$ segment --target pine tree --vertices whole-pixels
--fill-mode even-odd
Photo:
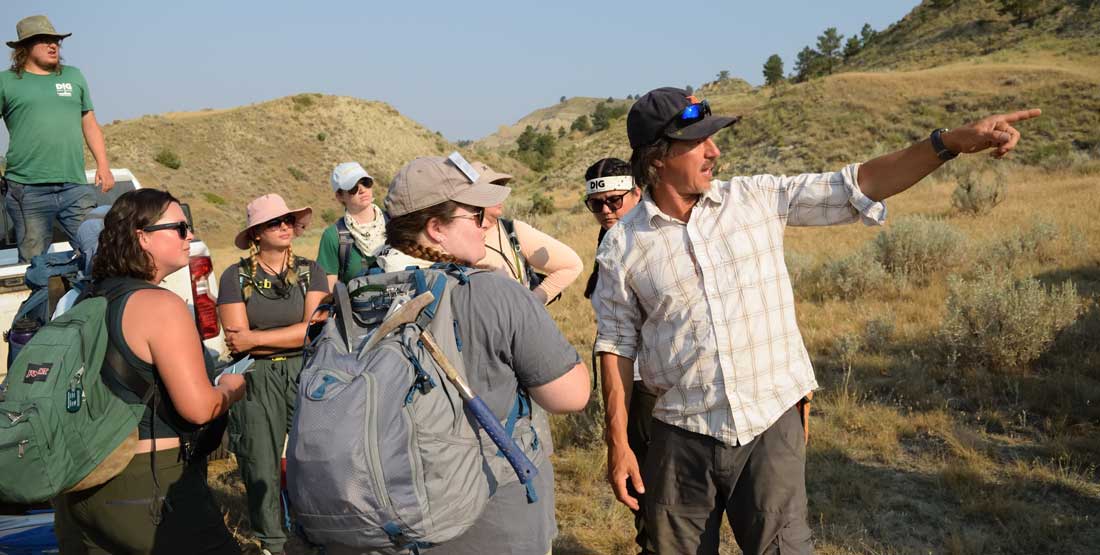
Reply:
[[[843,51],[843,59],[848,60],[860,52],[862,46],[859,37],[852,35],[854,36],[849,37],[845,44]]]
[[[861,47],[865,47],[874,39],[878,32],[871,27],[869,23],[865,23],[860,32],[860,37]]]
[[[824,75],[831,74],[837,61],[840,59],[840,52],[843,36],[837,32],[836,27],[830,27],[825,30],[822,35],[818,36],[817,43],[817,50],[823,59]]]
[[[778,54],[773,54],[768,58],[763,67],[763,74],[765,78],[765,84],[769,86],[774,86],[783,80],[783,64],[782,60]]]

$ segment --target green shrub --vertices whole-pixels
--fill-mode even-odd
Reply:
[[[946,314],[938,333],[945,346],[950,361],[975,364],[994,369],[1014,369],[1037,359],[1052,343],[1058,333],[1075,322],[1081,313],[1082,305],[1074,285],[1068,281],[1047,291],[1035,278],[1018,280],[988,272],[974,281],[966,282],[955,276],[950,278]]]
[[[327,137],[327,133],[323,132],[319,132],[316,136],[316,137],[319,142],[323,142],[325,141]]]
[[[989,270],[1010,269],[1018,263],[1029,259],[1040,262],[1048,262],[1053,260],[1058,246],[1059,231],[1057,225],[1047,220],[1036,220],[1028,230],[1017,229],[1005,237],[996,240],[984,248],[976,255],[978,268]]]
[[[343,215],[338,211],[330,208],[327,208],[321,211],[321,219],[326,223],[331,223],[336,221],[336,220]]]
[[[154,160],[164,166],[174,170],[181,167],[181,160],[175,152],[165,146],[155,155]]]
[[[528,125],[516,141],[517,149],[514,156],[535,171],[542,171],[548,168],[554,155],[556,139],[550,132],[540,132]]]
[[[814,265],[814,259],[812,256],[789,250],[784,252],[785,261],[788,273],[795,295],[810,297],[813,295]]]
[[[298,169],[290,165],[287,169],[290,174],[298,181],[307,181],[307,177],[305,173]]]
[[[867,321],[864,330],[864,341],[869,347],[879,350],[890,343],[894,336],[895,330],[895,319],[892,312],[886,312]]]
[[[948,224],[942,221],[922,216],[914,216],[900,219],[889,229],[880,233],[872,243],[876,258],[883,267],[892,274],[919,282],[925,282],[929,275],[939,270],[956,266],[962,262],[963,252],[964,236]]]
[[[531,197],[531,206],[530,213],[538,215],[548,215],[553,213],[555,209],[553,201],[549,196],[544,195],[540,192],[536,191]]]
[[[972,173],[959,179],[957,186],[952,195],[952,206],[961,212],[973,215],[986,214],[1005,199],[1005,184],[1003,176],[990,171],[978,173]]]
[[[841,299],[855,299],[869,293],[880,291],[890,283],[888,274],[871,250],[864,248],[842,258],[826,261],[813,272],[812,282],[808,284],[811,289],[811,297],[818,299],[834,298]]]
[[[314,105],[314,100],[312,95],[308,94],[299,94],[291,97],[295,110],[303,110]]]
[[[202,192],[203,196],[207,202],[216,205],[222,205],[226,204],[226,200],[222,197],[214,193],[208,192]]]

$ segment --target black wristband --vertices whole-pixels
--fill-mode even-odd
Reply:
[[[945,128],[933,130],[930,136],[930,141],[932,146],[935,151],[938,158],[943,161],[948,161],[957,157],[959,153],[948,149],[943,143],[941,135],[949,130]]]

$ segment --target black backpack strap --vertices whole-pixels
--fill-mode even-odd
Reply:
[[[148,404],[155,393],[153,382],[146,379],[132,369],[112,342],[109,340],[104,360],[104,368],[108,370],[119,384],[139,396],[144,404]],[[101,296],[105,297],[109,305],[139,290],[148,289],[159,289],[159,287],[137,279],[120,279],[110,281],[91,287],[88,296]]]
[[[336,222],[338,237],[338,247],[339,263],[338,276],[344,274],[348,268],[350,257],[350,251],[354,241],[349,229],[345,220],[346,216],[339,218]]]
[[[310,260],[303,257],[295,256],[294,263],[295,269],[298,279],[300,289],[304,300],[308,291],[309,284],[311,277],[311,267]]]

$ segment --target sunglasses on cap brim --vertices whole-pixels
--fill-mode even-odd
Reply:
[[[672,119],[666,127],[666,131],[672,131],[684,128],[700,121],[711,115],[712,113],[708,100],[704,100],[691,104],[686,107],[676,116]]]

